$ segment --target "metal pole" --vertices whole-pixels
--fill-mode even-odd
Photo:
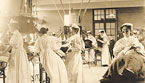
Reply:
[[[59,15],[62,22],[64,25],[64,21],[62,16],[56,4],[53,0],[51,0],[55,6]]]
[[[82,19],[85,15],[88,8],[91,1],[92,0],[89,0],[87,5],[85,9],[82,17],[81,20],[82,22]]]
[[[65,12],[62,0],[60,0],[62,8],[63,8],[63,12],[65,16]]]
[[[83,0],[82,1],[82,3],[81,3],[78,15],[78,21],[80,24],[80,19],[81,9],[83,2]]]

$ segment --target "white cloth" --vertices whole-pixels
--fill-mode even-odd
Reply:
[[[131,46],[136,46],[140,48],[140,50],[138,50],[144,52],[144,47],[138,40],[138,39],[132,36],[131,36],[127,38],[125,37],[117,41],[114,47],[113,52],[116,58],[117,57],[121,55],[123,54],[121,53],[126,53],[127,51],[127,49],[128,51]]]
[[[12,52],[11,54],[8,63],[9,61],[8,69],[8,73],[6,83],[31,83],[30,71],[29,66],[28,58],[26,53],[23,47],[23,39],[21,35],[18,31],[15,31],[12,36],[10,40],[10,44],[12,47]]]
[[[103,39],[104,43],[103,44],[101,56],[102,58],[102,65],[109,65],[111,57],[110,58],[110,54],[108,46],[108,41],[110,41],[106,38],[108,37],[104,37]]]
[[[66,56],[66,61],[65,61],[68,74],[69,83],[84,83],[83,80],[83,71],[82,67],[83,69],[82,62],[81,51],[83,47],[82,46],[81,42],[80,35],[76,34],[77,35],[73,35],[70,39],[70,40],[72,43],[72,51],[68,53],[67,58]]]
[[[35,47],[35,52],[39,53],[40,51],[40,60],[42,65],[47,73],[48,77],[50,77],[50,83],[68,83],[67,74],[67,73],[63,60],[53,51],[58,49],[57,46],[52,37],[45,35],[43,35],[43,36],[39,38],[36,42]]]

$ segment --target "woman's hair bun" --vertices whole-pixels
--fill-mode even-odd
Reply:
[[[48,29],[48,28],[43,27],[40,29],[40,33],[45,34],[47,33]]]
[[[45,29],[48,31],[48,28]]]

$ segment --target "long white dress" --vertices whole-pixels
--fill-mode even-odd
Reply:
[[[50,77],[50,83],[68,83],[67,74],[67,73],[63,60],[55,53],[53,49],[57,49],[55,41],[53,41],[53,38],[49,36],[47,36],[46,34],[44,35],[37,40],[35,46],[35,52],[38,52],[36,53],[40,52],[40,60],[42,65],[47,73],[48,77]]]
[[[31,78],[30,74],[29,70],[30,72],[28,58],[26,53],[23,47],[23,39],[21,35],[18,31],[15,31],[12,36],[10,40],[10,44],[12,47],[12,52],[9,59],[8,71],[6,83],[31,83]]]
[[[109,48],[108,47],[108,42],[107,44],[108,40],[107,37],[104,37],[103,40],[105,43],[103,43],[102,51],[101,55],[102,59],[102,65],[109,65],[111,57],[110,56]]]
[[[77,35],[73,35],[70,39],[71,42],[73,42],[72,45],[73,43],[72,47],[72,51],[68,53],[67,58],[66,56],[66,61],[65,62],[68,74],[69,83],[84,83],[83,80],[83,70],[82,61],[81,52],[82,46],[80,37],[77,33]]]

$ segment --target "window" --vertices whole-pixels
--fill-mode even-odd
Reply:
[[[117,36],[117,9],[94,9],[93,12],[93,25],[94,35],[97,36],[99,32],[99,30],[105,30],[105,31],[107,35],[112,37],[116,39],[117,39],[116,34]]]

